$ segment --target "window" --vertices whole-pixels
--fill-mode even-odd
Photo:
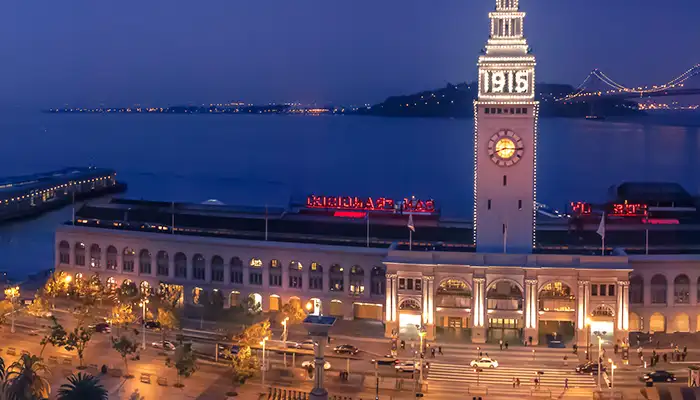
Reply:
[[[116,270],[117,268],[117,249],[113,246],[109,246],[107,249],[106,264],[106,268],[109,270]]]
[[[85,266],[85,244],[80,242],[75,244],[75,264],[79,266]]]
[[[521,113],[521,108],[517,108],[516,110],[516,114],[521,114],[522,112]]]
[[[502,109],[501,108],[497,108],[497,114],[502,114]]]
[[[491,210],[492,203],[491,199],[488,199],[487,202],[487,209],[490,210]]]
[[[413,290],[413,279],[408,279],[407,282],[407,290]]]
[[[204,257],[200,254],[195,254],[192,261],[192,279],[197,280],[205,280],[205,261]]]
[[[212,257],[211,264],[211,275],[212,273],[211,280],[214,282],[224,282],[224,262],[222,257],[217,255]]]
[[[522,210],[522,200],[518,200],[518,210]]]
[[[351,266],[349,277],[350,281],[350,293],[356,296],[363,294],[365,290],[364,279],[364,271],[362,267],[358,265]]]
[[[612,284],[608,286],[608,295],[610,296],[614,296],[615,294],[615,286],[616,285]]]
[[[323,290],[323,267],[316,262],[311,262],[309,269],[309,288],[313,290]]]
[[[600,296],[606,296],[606,285],[600,285]]]
[[[68,242],[64,241],[62,241],[59,245],[59,262],[62,264],[69,264],[70,262],[70,246]]]
[[[343,268],[337,264],[333,264],[330,269],[330,291],[335,292],[344,292],[344,285]]]
[[[591,295],[593,296],[597,296],[598,294],[598,285],[591,285]]]
[[[290,262],[288,269],[289,273],[289,287],[293,288],[302,289],[302,271],[303,267],[300,262],[294,260]]]
[[[174,260],[175,272],[175,277],[180,278],[187,279],[187,256],[183,253],[180,252],[175,254]]]
[[[491,114],[496,114],[496,108],[491,108]]]
[[[259,286],[262,285],[262,273],[258,270],[251,270],[249,276],[249,282],[251,285],[255,285]]]
[[[147,249],[143,249],[140,253],[139,260],[139,273],[142,274],[151,274],[151,254]]]
[[[528,111],[527,113],[528,109],[526,108],[522,108],[522,114],[528,114]]]
[[[233,257],[230,261],[230,277],[231,283],[239,284],[243,284],[243,273],[242,260],[237,257]]]
[[[504,187],[507,186],[507,177],[505,174],[503,177],[503,185]]]
[[[371,295],[384,295],[385,293],[386,280],[385,271],[382,267],[375,266],[372,270],[371,275]]]
[[[404,289],[406,288],[406,282],[405,278],[400,278],[399,281],[399,289],[403,290]]]
[[[157,270],[157,275],[162,276],[168,276],[169,272],[169,263],[168,254],[164,251],[158,251],[156,258]]]
[[[302,280],[301,276],[290,276],[289,279],[289,287],[292,288],[302,288]]]
[[[123,263],[122,270],[125,272],[133,272],[134,270],[134,261],[135,251],[132,249],[127,247],[123,251]]]
[[[274,259],[270,261],[269,276],[269,286],[278,287],[282,286],[282,273],[280,268],[281,264],[278,260]]]
[[[420,291],[421,289],[422,280],[420,279],[416,279],[415,282],[415,289],[416,291]]]
[[[490,109],[489,108],[485,108],[485,114],[489,114],[490,113]]]

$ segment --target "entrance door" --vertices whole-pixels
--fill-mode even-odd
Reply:
[[[448,317],[448,327],[451,328],[457,328],[461,329],[462,327],[462,318],[456,317]]]
[[[418,329],[422,323],[420,314],[415,314],[401,313],[399,316],[399,335],[403,338],[413,340],[419,340]]]
[[[520,319],[506,318],[489,318],[489,325],[488,340],[493,342],[501,340],[514,342],[518,341],[519,343],[521,334]]]

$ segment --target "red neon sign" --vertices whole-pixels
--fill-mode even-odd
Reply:
[[[648,219],[642,220],[644,224],[657,225],[678,225],[680,220],[676,219],[659,219],[652,218]]]
[[[367,213],[366,212],[356,211],[335,211],[333,214],[334,217],[351,218],[358,219],[365,218]]]
[[[337,196],[325,196],[311,195],[307,197],[306,208],[321,209],[356,210],[365,211],[396,211],[422,213],[432,213],[436,212],[434,199],[426,200],[404,198],[402,202],[398,202],[393,199],[382,197],[377,198],[369,197]]]
[[[574,214],[583,215],[590,215],[591,213],[591,206],[589,203],[581,202],[571,202],[571,207],[572,211]]]
[[[613,216],[631,217],[646,216],[647,214],[647,204],[635,203],[631,204],[626,202],[622,204],[613,204],[612,213]]]

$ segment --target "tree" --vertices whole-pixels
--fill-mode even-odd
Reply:
[[[112,325],[116,325],[118,330],[121,327],[126,327],[134,322],[136,318],[134,314],[132,304],[120,303],[112,308],[110,315],[110,321]],[[116,332],[119,334],[119,331]]]
[[[59,347],[64,346],[67,338],[67,333],[63,327],[58,322],[55,316],[51,316],[52,325],[48,334],[42,339],[40,343],[42,347],[39,357],[41,357],[45,348],[48,344]]]
[[[253,377],[260,367],[258,359],[252,352],[250,347],[246,345],[242,345],[236,355],[231,355],[230,350],[226,350],[228,358],[231,358],[232,377],[234,385],[241,385],[245,383],[247,379]]]
[[[100,381],[97,377],[79,372],[78,374],[72,374],[67,378],[68,383],[60,385],[57,398],[59,400],[108,400],[108,392],[100,383]]]
[[[27,313],[35,317],[35,324],[37,326],[38,318],[46,316],[49,310],[50,305],[48,301],[40,296],[39,294],[36,294],[33,301],[26,308]]]
[[[99,302],[101,304],[104,297],[105,292],[105,288],[103,283],[99,276],[99,274],[95,273],[91,277],[86,283],[84,287],[83,304],[89,306],[91,306]]]
[[[198,368],[196,363],[197,357],[194,353],[191,347],[192,343],[184,343],[180,342],[180,344],[176,350],[173,358],[168,357],[165,362],[166,365],[169,369],[174,367],[177,371],[177,380],[176,387],[182,387],[180,379],[181,377],[188,378],[194,374]]]
[[[163,308],[157,308],[158,316],[156,321],[160,324],[162,335],[162,340],[164,341],[166,336],[166,332],[171,330],[178,329],[180,325],[179,319],[174,310],[170,310]]]
[[[116,303],[121,303],[132,304],[138,299],[140,294],[138,288],[134,282],[130,281],[124,281],[116,290],[114,299]]]
[[[136,352],[138,348],[138,344],[134,341],[130,339],[125,336],[121,336],[119,339],[115,338],[112,338],[112,346],[121,356],[125,366],[125,371],[127,377],[128,375],[128,364],[127,357],[132,354]]]
[[[167,309],[172,310],[176,308],[180,305],[182,297],[183,290],[181,286],[173,285],[167,285],[161,284],[161,285],[155,297],[155,301],[158,307]]]
[[[73,331],[69,333],[64,342],[63,346],[67,351],[71,351],[76,350],[79,358],[79,368],[82,368],[83,362],[84,351],[86,347],[92,336],[92,330],[86,328],[80,325],[75,327]]]
[[[244,329],[240,334],[235,337],[235,341],[247,346],[258,346],[261,341],[265,338],[271,337],[270,320],[265,320],[258,323],[252,325]]]
[[[49,299],[52,308],[56,307],[54,303],[56,298],[67,294],[67,291],[71,278],[62,271],[56,271],[50,276],[44,286],[41,290],[41,296]]]
[[[3,387],[8,400],[21,400],[46,399],[49,397],[51,389],[50,384],[46,377],[50,372],[48,368],[39,357],[27,354],[23,354],[17,361],[10,365],[7,371],[6,378]]]
[[[9,300],[1,300],[0,303],[0,325],[4,324],[7,320],[7,315],[11,313],[13,310],[13,306]]]
[[[301,305],[299,301],[294,301],[283,305],[280,311],[277,315],[277,322],[280,323],[286,318],[288,318],[287,324],[292,325],[300,323],[305,319],[307,315],[305,311]]]

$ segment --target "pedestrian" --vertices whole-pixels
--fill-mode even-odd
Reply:
[[[578,347],[575,343],[572,347],[573,349],[573,353],[576,354],[577,354]]]
[[[404,350],[405,348],[405,340],[402,339],[400,343],[401,349]]]
[[[537,378],[534,379],[534,384],[536,390],[539,386],[539,379]]]
[[[503,347],[504,343],[502,339],[500,340],[499,341],[500,350],[503,350]]]
[[[566,355],[564,355],[563,359],[565,367],[566,366],[568,365],[568,356]]]
[[[519,389],[520,385],[520,379],[518,378],[516,378],[516,385]]]
[[[516,386],[516,379],[514,376],[512,379],[512,385],[514,389]]]
[[[327,343],[330,344],[331,343],[331,339],[330,334],[327,338]]]
[[[481,351],[479,351],[479,357],[481,358],[483,356],[483,352]]]
[[[569,389],[568,388],[568,378],[565,378],[564,387],[565,390]]]
[[[687,352],[683,352],[681,356],[682,357],[682,361],[685,361],[687,354]]]
[[[485,354],[486,358],[489,358],[489,356],[487,352]]]
[[[435,347],[431,348],[431,357],[434,358],[435,358],[435,348],[433,348]]]
[[[615,344],[614,347],[614,354],[617,355],[618,353],[619,348],[618,344]]]
[[[687,353],[688,352],[687,347],[688,346],[684,346],[683,349],[683,353]]]
[[[508,341],[505,341],[504,345],[506,350],[508,350],[508,345],[509,347]]]
[[[663,360],[666,364],[667,360],[667,353],[664,353],[663,356]]]
[[[441,355],[443,355],[442,348],[441,346],[438,346],[438,353]]]

